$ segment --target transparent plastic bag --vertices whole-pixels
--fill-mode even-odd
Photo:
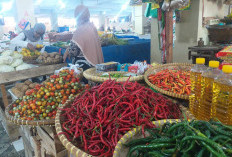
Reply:
[[[133,65],[136,66],[138,66],[137,74],[142,75],[146,72],[145,71],[149,68],[149,64],[148,66],[147,62],[144,61],[144,62],[135,61]]]

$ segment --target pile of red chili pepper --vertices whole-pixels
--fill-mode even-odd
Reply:
[[[174,70],[165,69],[155,74],[151,74],[148,78],[151,83],[162,89],[166,91],[172,92],[178,94],[189,95],[191,91],[191,90],[190,71],[178,70],[172,69]]]
[[[64,108],[64,114],[61,115],[64,120],[62,123],[63,132],[69,140],[87,153],[96,156],[112,156],[115,147],[117,143],[124,134],[136,126],[142,126],[144,132],[144,127],[152,127],[152,121],[163,119],[176,119],[180,118],[181,112],[178,106],[170,100],[160,94],[156,93],[149,89],[137,83],[127,82],[121,83],[110,80],[98,86],[93,87],[77,97],[71,106]]]

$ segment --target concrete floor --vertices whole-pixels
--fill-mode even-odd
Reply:
[[[8,135],[5,130],[3,126],[2,127],[1,118],[0,120],[0,157],[25,157],[25,154],[23,146],[23,141],[21,139],[17,141],[15,141],[12,143],[11,143]],[[0,107],[3,107],[3,104],[1,96],[1,90],[0,92]],[[7,86],[7,89],[11,88],[13,86]]]
[[[1,123],[0,124],[0,157],[25,157],[25,155],[23,147],[23,143],[22,143],[21,139],[18,141],[14,141],[16,142],[11,143],[9,137],[3,127]]]

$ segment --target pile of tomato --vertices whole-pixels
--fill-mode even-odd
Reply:
[[[73,70],[70,71],[66,69],[67,70],[62,70],[56,75],[52,75],[49,79],[42,83],[42,85],[38,85],[34,88],[36,89],[29,90],[27,91],[25,96],[16,100],[13,106],[12,110],[9,111],[10,115],[12,115],[16,118],[18,118],[22,120],[35,120],[54,119],[56,114],[57,106],[58,108],[59,104],[63,104],[69,99],[75,96],[86,88],[82,85],[80,83],[79,79],[75,74]]]

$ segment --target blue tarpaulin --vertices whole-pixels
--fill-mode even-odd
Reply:
[[[134,61],[142,61],[146,60],[149,64],[150,62],[150,40],[142,39],[137,39],[129,41],[129,45],[114,45],[110,46],[102,47],[104,57],[104,61],[106,62],[115,61],[121,63],[121,64],[126,63],[134,63]]]
[[[150,40],[144,39],[133,39],[135,40],[130,40],[128,45],[115,45],[102,47],[103,54],[104,58],[104,62],[116,61],[122,64],[125,63],[134,63],[134,61],[142,61],[146,60],[149,64],[150,62]],[[49,53],[54,52],[61,52],[62,56],[65,52],[65,50],[66,49],[57,47],[51,46],[46,46],[45,49],[45,51]],[[69,60],[66,62],[70,63],[71,61]]]

